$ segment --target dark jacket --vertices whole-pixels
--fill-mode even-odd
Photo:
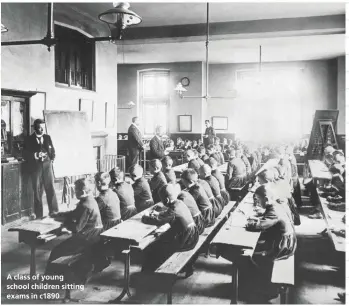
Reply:
[[[37,140],[36,134],[34,133],[25,138],[23,152],[23,158],[27,161],[30,168],[33,169],[40,161],[35,159],[34,154],[36,153],[43,152],[47,153],[47,158],[44,160],[52,160],[52,162],[55,158],[55,150],[50,136],[45,134],[41,137],[43,137],[43,144],[39,143]]]
[[[159,213],[156,217],[144,216],[142,218],[143,223],[152,224],[159,226],[168,223],[171,225],[171,229],[172,233],[175,238],[174,244],[176,245],[176,251],[182,251],[189,250],[194,248],[199,238],[199,233],[196,227],[195,223],[187,206],[183,202],[179,200],[175,200],[174,202],[170,203],[168,209],[164,211]]]
[[[139,129],[133,124],[131,124],[128,130],[128,145],[129,149],[141,149],[143,148],[142,135]]]
[[[228,189],[233,188],[239,188],[245,185],[247,173],[246,170],[246,166],[241,158],[234,157],[229,160],[227,168],[227,172],[225,178],[225,182],[226,186]]]
[[[214,142],[214,138],[216,135],[216,133],[213,127],[211,126],[207,128],[206,127],[205,134],[206,135],[208,135],[208,138],[203,138],[205,146],[207,147],[209,144],[213,144]]]
[[[136,207],[138,212],[140,212],[146,209],[154,204],[152,196],[150,187],[148,181],[143,177],[142,177],[137,180],[136,180],[132,186],[134,191],[135,205]]]
[[[150,188],[152,192],[152,196],[154,203],[162,202],[158,194],[158,192],[162,186],[167,185],[167,181],[162,171],[155,173],[149,182]]]
[[[110,228],[119,223],[121,219],[120,206],[120,201],[116,193],[114,192],[109,188],[106,190],[101,191],[97,198],[96,199],[100,212],[102,220],[104,230],[106,230]]]
[[[160,139],[156,136],[154,136],[151,140],[149,146],[150,146],[150,150],[149,155],[150,159],[160,159],[165,156],[164,151],[164,146],[162,140]]]
[[[137,210],[135,206],[135,202],[134,193],[132,186],[129,183],[125,182],[121,182],[123,183],[116,184],[114,190],[118,196],[120,200],[120,208],[122,221],[130,218],[134,215],[137,214]]]

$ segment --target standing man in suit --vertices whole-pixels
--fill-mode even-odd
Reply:
[[[36,119],[33,125],[34,129],[34,133],[26,138],[24,143],[23,158],[27,161],[29,170],[31,174],[31,177],[34,194],[34,211],[36,218],[43,218],[43,205],[42,200],[43,186],[45,190],[49,211],[49,216],[59,211],[58,208],[57,200],[54,188],[54,179],[52,167],[52,163],[55,158],[55,150],[50,136],[44,133],[45,125],[43,119]]]
[[[216,133],[209,120],[205,120],[206,130],[204,136],[203,134],[204,142],[205,147],[206,147],[211,144],[214,144],[214,137],[216,137]]]
[[[155,136],[151,139],[150,144],[150,151],[149,155],[151,160],[153,159],[157,159],[161,160],[166,154],[165,153],[164,145],[161,138],[162,134],[162,126],[157,126],[155,130]]]
[[[132,119],[132,123],[129,128],[128,131],[128,148],[130,163],[130,167],[136,164],[138,164],[140,151],[143,150],[142,134],[139,128],[139,118],[137,117],[133,117]]]

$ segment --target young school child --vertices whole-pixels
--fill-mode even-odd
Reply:
[[[184,144],[183,140],[179,137],[178,137],[176,141],[176,146],[174,147],[178,150],[181,150],[182,149]]]
[[[87,179],[83,178],[75,181],[75,192],[76,196],[79,201],[74,210],[63,212],[59,212],[52,215],[53,218],[63,220],[65,227],[72,232],[72,236],[53,248],[49,257],[45,274],[57,274],[59,271],[54,270],[51,263],[58,258],[81,253],[86,253],[86,261],[82,264],[74,267],[74,270],[70,276],[76,283],[85,283],[89,274],[93,269],[93,264],[92,247],[100,241],[100,235],[103,231],[103,225],[98,205],[92,193],[93,187],[91,183]]]
[[[242,159],[237,157],[236,155],[236,151],[232,149],[231,149],[227,151],[227,153],[229,160],[227,168],[227,172],[225,178],[225,185],[227,189],[235,188],[239,188],[245,185],[246,181],[247,174],[246,171],[246,167]]]
[[[200,146],[200,148],[199,146],[197,150],[198,152],[199,157],[205,164],[206,160],[210,157],[206,154],[206,150],[204,146]]]
[[[198,229],[200,235],[202,234],[205,228],[205,222],[203,217],[194,198],[193,197],[190,193],[184,190],[181,190],[177,198],[182,201],[188,207],[190,211],[194,221]]]
[[[193,140],[192,145],[192,149],[197,149],[198,148],[198,144],[196,140]]]
[[[212,158],[216,159],[216,160],[218,164],[219,167],[221,164],[221,160],[220,156],[216,153],[215,146],[211,144],[212,145],[208,145],[207,150],[207,152],[210,158],[212,157]]]
[[[335,151],[335,149],[331,146],[329,145],[324,148],[324,156],[323,160],[327,167],[330,167],[333,163],[334,162],[333,158],[333,154]]]
[[[166,233],[166,239],[160,239],[163,241],[160,242],[147,254],[143,270],[152,270],[160,266],[163,261],[174,252],[192,250],[196,245],[199,238],[199,232],[188,208],[182,201],[177,199],[178,195],[173,185],[170,184],[162,186],[159,190],[159,196],[161,201],[167,208],[166,210],[159,212],[154,210],[148,215],[144,215],[142,218],[142,222],[159,226],[168,223],[171,225],[171,229]]]
[[[143,177],[143,169],[140,165],[136,164],[136,165],[130,167],[129,170],[130,175],[134,182],[132,186],[134,191],[135,205],[138,213],[154,205],[150,188],[148,181]]]
[[[246,169],[246,179],[249,180],[251,176],[252,173],[251,166],[247,158],[244,154],[243,151],[242,146],[240,146],[236,149],[235,153],[236,157],[241,159],[245,165]]]
[[[224,200],[221,194],[219,184],[217,179],[211,174],[212,170],[210,166],[206,164],[202,166],[201,165],[199,172],[199,176],[202,180],[206,181],[211,189],[212,193],[214,197],[218,202],[220,207],[219,208],[219,215],[223,209],[223,207],[227,204]],[[213,205],[212,201],[211,202]]]
[[[111,178],[111,186],[113,190],[118,196],[120,200],[120,204],[121,216],[122,220],[126,220],[137,214],[137,210],[135,204],[134,192],[132,186],[128,183],[124,181],[124,172],[117,167],[112,169],[109,173]]]
[[[158,192],[162,186],[167,184],[167,181],[164,174],[161,170],[162,166],[161,162],[157,159],[154,159],[150,161],[149,166],[150,172],[153,176],[150,180],[149,182],[150,188],[152,192],[152,196],[154,203],[156,203],[160,202],[160,198],[159,197]]]
[[[225,186],[225,180],[223,175],[218,168],[218,164],[216,160],[213,158],[209,158],[208,162],[206,163],[211,167],[212,171],[211,172],[212,176],[216,178],[219,184],[220,190],[225,203],[228,203],[230,200],[230,196]]]
[[[199,154],[197,150],[193,149],[192,152],[193,150],[195,160],[197,161],[201,168],[202,165],[204,165],[204,163],[200,157],[199,158]]]
[[[193,150],[187,150],[186,153],[186,158],[188,162],[188,168],[194,169],[197,173],[198,173],[200,166],[200,165],[196,159],[194,154]]]
[[[286,149],[286,154],[288,158],[290,164],[292,185],[293,191],[292,195],[296,203],[297,207],[301,207],[302,206],[302,202],[300,184],[298,174],[297,162],[295,157],[294,154],[294,147],[292,146],[287,146]]]
[[[205,191],[197,182],[197,174],[195,170],[191,169],[186,169],[181,176],[182,183],[186,187],[188,192],[192,195],[195,200],[200,211],[205,221],[205,228],[213,225],[215,221],[215,215],[210,200],[209,200]]]
[[[264,303],[271,298],[274,298],[276,292],[276,287],[271,283],[271,279],[274,261],[288,258],[294,254],[297,246],[297,240],[295,230],[290,217],[290,212],[283,207],[275,202],[272,191],[266,185],[262,185],[255,190],[254,198],[255,206],[259,207],[263,212],[261,216],[253,220],[248,221],[246,228],[249,230],[258,230],[262,231],[257,247],[252,258],[255,264],[250,265],[250,274],[255,276],[249,280],[248,290],[258,301]]]
[[[197,141],[198,147],[199,147],[204,145],[202,140],[200,137]]]
[[[167,155],[168,156],[163,157],[161,161],[162,165],[162,172],[163,172],[166,179],[167,183],[174,184],[177,182],[175,173],[173,169],[172,170],[173,162],[173,161],[171,157]]]
[[[106,230],[120,223],[121,221],[120,205],[120,201],[116,193],[112,191],[109,187],[111,180],[110,176],[108,172],[98,172],[95,176],[95,181],[96,187],[99,192],[99,194],[96,199],[100,212],[103,225],[103,229]]]

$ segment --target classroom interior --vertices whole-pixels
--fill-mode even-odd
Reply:
[[[332,145],[334,154],[346,155],[345,103],[346,58],[345,54],[346,10],[345,3],[244,3],[240,2],[130,3],[129,9],[142,19],[140,23],[127,26],[121,32],[119,23],[109,24],[102,21],[99,15],[113,8],[113,3],[11,3],[1,2],[1,138],[2,144],[1,201],[2,205],[1,252],[1,303],[57,303],[64,298],[67,303],[79,303],[180,304],[268,303],[273,304],[345,304],[345,196],[334,204],[321,195],[334,178],[331,168],[335,162],[327,164],[325,147]],[[49,112],[78,114],[83,111],[87,122],[70,131],[70,125],[61,127],[60,147],[64,149],[62,163],[66,170],[85,155],[91,155],[91,167],[97,171],[108,172],[116,167],[125,172],[127,182],[133,183],[130,175],[129,130],[134,118],[138,117],[145,150],[140,152],[138,162],[144,169],[144,178],[152,180],[150,143],[160,125],[162,140],[173,160],[173,167],[178,183],[188,167],[186,153],[199,140],[205,143],[206,119],[215,130],[224,159],[219,169],[225,176],[232,157],[229,152],[245,148],[263,155],[242,186],[229,190],[230,202],[222,209],[213,226],[205,229],[193,251],[170,256],[160,270],[150,274],[143,271],[144,253],[165,236],[167,227],[152,228],[135,239],[142,214],[114,226],[127,228],[136,245],[132,247],[113,241],[113,255],[107,267],[89,277],[82,290],[36,290],[37,297],[11,299],[11,294],[26,294],[30,291],[8,289],[8,275],[44,274],[52,250],[68,238],[71,232],[49,233],[44,240],[27,236],[22,227],[33,221],[34,201],[31,173],[23,154],[25,138],[34,132],[34,121],[39,118],[47,120]],[[300,223],[294,227],[298,243],[294,253],[278,273],[275,267],[273,274],[278,294],[265,300],[245,298],[240,292],[240,283],[254,279],[255,275],[238,270],[236,263],[220,256],[222,241],[238,235],[233,221],[252,211],[253,193],[259,185],[258,175],[272,165],[272,151],[280,146],[293,149],[301,202],[296,208]],[[73,209],[78,200],[73,189],[74,181],[95,173],[72,173],[60,176],[56,160],[52,165],[56,176],[53,184],[60,212]],[[79,133],[89,136],[88,153],[80,150],[77,157],[74,151]],[[244,241],[243,250],[252,256],[260,233],[253,243]],[[75,263],[69,258],[58,267],[67,272]],[[49,215],[46,191],[41,194],[45,216]],[[188,262],[194,266],[192,275],[181,275]],[[45,293],[58,292],[57,296],[38,298]],[[59,142],[46,126],[54,145]],[[179,137],[191,146],[177,145]],[[245,225],[236,227],[245,232]]]

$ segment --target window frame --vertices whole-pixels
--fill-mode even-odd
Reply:
[[[56,37],[60,40],[60,43],[56,44],[54,50],[55,83],[56,87],[60,87],[74,89],[90,91],[96,91],[96,45],[94,41],[89,40],[89,36],[76,29],[60,24],[54,23]],[[88,87],[79,86],[74,84],[72,74],[72,59],[70,56],[68,63],[69,68],[65,67],[68,65],[61,65],[57,64],[58,60],[58,52],[70,53],[78,50],[80,48],[80,59],[79,57],[80,66],[83,61],[88,62],[87,66],[88,66],[89,73],[88,73],[90,80],[87,81],[92,84]],[[58,70],[62,70],[61,67],[63,67],[69,71],[67,78],[67,82],[62,82],[60,78],[59,80],[56,75]],[[70,32],[73,37],[69,39],[68,37],[60,38],[60,31]],[[91,53],[88,60],[84,59],[86,49]],[[74,37],[78,37],[80,39],[74,39]],[[89,44],[90,48],[86,48]],[[75,73],[78,71],[75,69]],[[77,63],[75,61],[75,66]],[[76,75],[73,77],[76,78]],[[65,57],[65,61],[67,60]]]
[[[140,109],[140,116],[143,122],[145,122],[144,113],[145,115],[145,105],[153,105],[157,108],[162,105],[166,105],[166,116],[169,120],[169,116],[171,99],[170,84],[171,86],[170,77],[170,69],[147,69],[145,70],[138,70],[138,98]],[[144,92],[144,77],[148,77],[150,76],[164,76],[167,78],[168,86],[168,91],[166,96],[161,97],[163,96],[145,97],[143,96]],[[143,135],[146,137],[151,137],[155,135],[155,130],[151,133],[147,133],[146,129],[145,124],[142,125]],[[167,135],[169,131],[169,123],[164,131]]]

